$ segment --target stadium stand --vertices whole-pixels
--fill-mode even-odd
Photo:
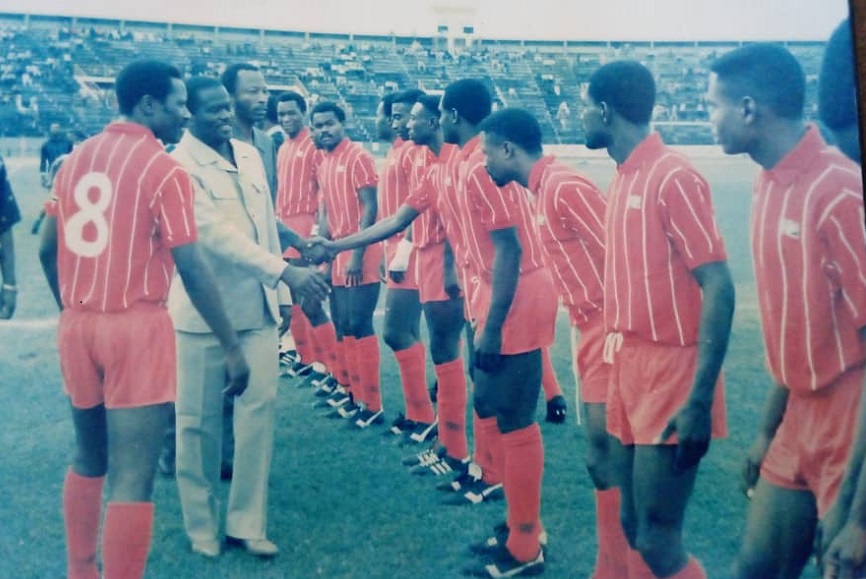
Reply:
[[[427,91],[439,91],[456,78],[475,77],[485,80],[495,97],[496,106],[521,106],[533,112],[541,122],[546,143],[577,144],[584,142],[580,120],[581,95],[592,72],[601,64],[624,57],[639,60],[655,73],[659,89],[654,121],[656,128],[670,144],[711,144],[713,140],[704,98],[709,63],[719,54],[737,45],[729,42],[607,42],[483,40],[449,50],[444,38],[328,34],[290,31],[262,30],[0,13],[0,137],[41,136],[52,122],[89,134],[99,131],[114,116],[113,78],[122,66],[134,58],[144,56],[169,60],[187,73],[218,75],[224,66],[240,60],[260,65],[274,93],[292,88],[308,96],[313,103],[320,99],[337,100],[348,112],[347,132],[351,139],[369,143],[374,137],[374,118],[378,101],[385,92],[415,86]],[[801,61],[807,76],[807,110],[810,118],[817,118],[817,77],[824,43],[784,42]]]

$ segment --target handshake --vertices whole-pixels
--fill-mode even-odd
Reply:
[[[340,251],[336,246],[335,242],[319,236],[314,236],[302,241],[300,249],[301,255],[303,259],[311,264],[316,265],[332,261]]]

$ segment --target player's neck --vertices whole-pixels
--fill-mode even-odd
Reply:
[[[441,136],[438,136],[438,138],[433,138],[429,144],[427,145],[430,150],[438,157],[440,154],[443,144],[443,140]]]
[[[803,121],[779,121],[767,127],[761,138],[757,140],[756,144],[749,153],[750,157],[765,170],[771,170],[786,156],[794,149],[805,134],[806,126]]]
[[[611,143],[607,147],[610,157],[619,165],[623,164],[628,158],[634,150],[650,133],[650,129],[648,125],[624,125],[619,130],[612,134],[612,138]]]

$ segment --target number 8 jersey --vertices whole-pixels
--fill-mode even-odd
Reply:
[[[177,161],[168,155],[150,130],[136,123],[117,122],[110,125],[101,133],[76,147],[63,164],[54,182],[54,195],[46,205],[46,212],[58,218],[58,279],[64,308],[97,312],[115,312],[125,310],[140,302],[165,305],[174,265],[170,248],[197,241],[193,209],[194,190],[189,176]]]

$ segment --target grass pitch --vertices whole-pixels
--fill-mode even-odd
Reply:
[[[455,577],[470,559],[465,546],[488,535],[490,527],[504,517],[503,502],[464,508],[441,506],[432,479],[411,476],[399,461],[407,452],[384,441],[381,426],[366,432],[347,431],[344,423],[323,418],[311,408],[312,392],[282,377],[278,398],[278,419],[270,491],[269,537],[281,547],[280,557],[263,562],[231,549],[216,563],[191,555],[182,525],[175,481],[158,476],[154,497],[157,508],[153,543],[146,576],[153,578],[278,578],[427,579]],[[28,230],[47,194],[39,185],[35,160],[7,160],[24,221],[15,228],[20,302],[14,320],[0,323],[0,390],[4,395],[0,436],[0,486],[6,497],[0,504],[0,577],[51,579],[64,577],[65,557],[60,500],[61,484],[73,447],[73,433],[66,401],[61,391],[55,343],[57,310],[42,277],[37,255],[38,240]],[[727,577],[739,544],[747,503],[739,488],[740,467],[756,427],[769,379],[764,368],[748,244],[748,212],[755,169],[747,160],[708,156],[694,161],[710,182],[738,293],[733,334],[725,367],[730,437],[714,444],[702,465],[686,521],[685,535],[689,549],[702,560],[711,578]],[[550,539],[546,576],[552,579],[589,578],[595,555],[594,506],[591,482],[583,467],[584,435],[576,424],[567,319],[560,314],[552,356],[569,404],[569,421],[562,426],[541,422],[546,452],[542,514]],[[398,373],[390,350],[382,343],[382,386],[389,421],[402,407]],[[608,159],[582,160],[566,158],[605,189],[612,175],[613,165]],[[543,420],[542,400],[537,415]]]

